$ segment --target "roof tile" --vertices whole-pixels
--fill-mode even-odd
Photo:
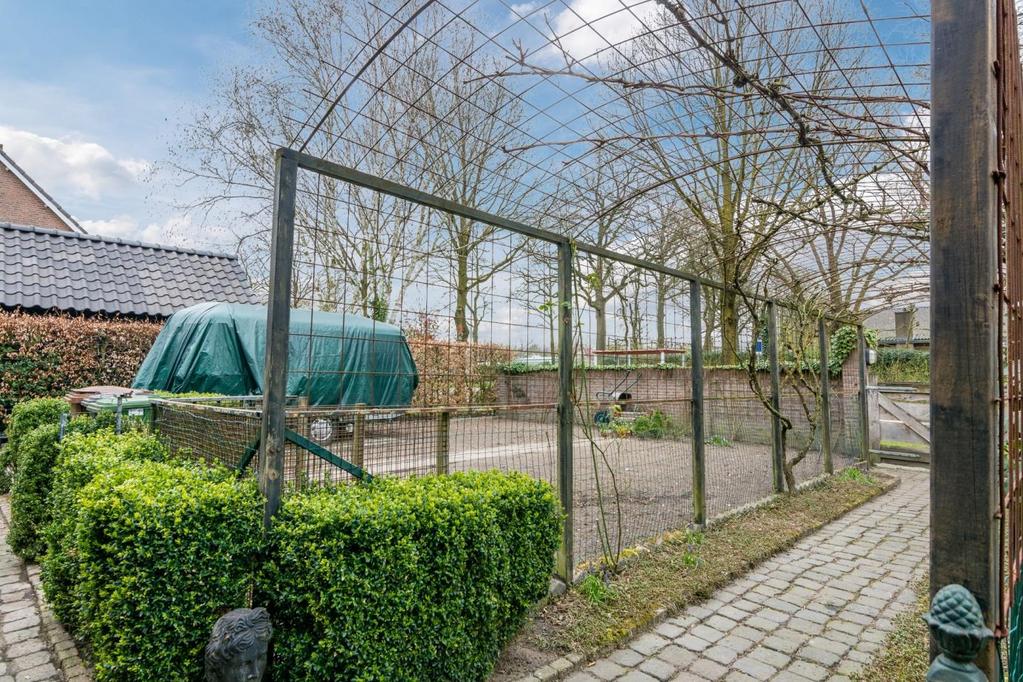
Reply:
[[[0,222],[0,308],[41,311],[53,309],[75,313],[166,317],[179,309],[203,302],[257,303],[258,299],[236,257],[202,251],[175,248],[50,229],[23,226]]]

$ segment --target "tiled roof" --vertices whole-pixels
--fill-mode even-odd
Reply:
[[[0,308],[43,312],[51,310],[87,314],[166,317],[179,309],[203,302],[258,303],[239,261],[233,256],[202,251],[174,248],[137,242],[0,222]]]

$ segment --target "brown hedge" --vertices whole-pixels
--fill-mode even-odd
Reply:
[[[498,368],[512,360],[512,351],[507,347],[492,344],[449,341],[438,339],[430,335],[412,333],[407,335],[409,346],[419,374],[419,385],[413,397],[413,405],[419,407],[442,406],[470,406],[493,405],[496,400],[495,385]]]
[[[0,312],[0,425],[15,403],[35,397],[63,395],[71,389],[89,385],[129,385],[160,330],[162,324],[117,318],[102,319],[57,315],[32,315],[21,312]]]

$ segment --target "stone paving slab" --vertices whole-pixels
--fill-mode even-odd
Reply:
[[[929,539],[929,471],[883,465],[882,470],[901,479],[899,487],[844,515],[714,594],[712,598],[659,625],[603,659],[573,672],[566,679],[572,682],[627,680],[631,682],[669,682],[719,680],[742,682],[769,680],[799,682],[849,679],[871,660],[892,627],[894,615],[910,607],[915,598],[911,586],[926,570]]]
[[[7,497],[0,499],[0,682],[89,682],[94,678],[82,662],[74,642],[54,616],[43,600],[38,565],[28,565],[13,553],[7,542],[10,513],[9,502]]]

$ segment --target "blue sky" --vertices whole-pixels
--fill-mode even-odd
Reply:
[[[255,61],[249,27],[256,10],[252,4],[222,0],[163,2],[122,0],[52,1],[0,0],[0,26],[4,28],[0,49],[0,144],[90,231],[129,238],[210,246],[230,244],[228,235],[217,230],[198,230],[173,206],[186,196],[152,169],[166,159],[178,129],[207,98],[216,75],[236,64]]]

